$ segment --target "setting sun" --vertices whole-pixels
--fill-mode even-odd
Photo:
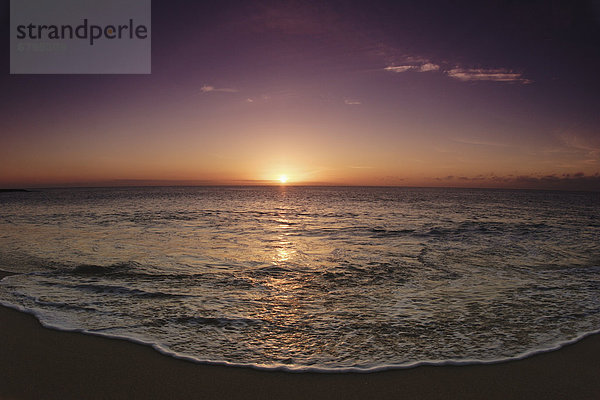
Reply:
[[[279,179],[280,183],[286,183],[288,181],[288,177],[285,175],[280,175]]]

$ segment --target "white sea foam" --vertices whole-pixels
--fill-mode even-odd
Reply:
[[[494,359],[459,359],[425,360],[415,361],[406,363],[381,365],[363,368],[357,367],[342,367],[336,368],[313,366],[274,364],[272,365],[245,363],[238,363],[205,359],[176,352],[170,350],[162,344],[130,336],[111,335],[93,331],[67,328],[62,326],[44,323],[43,317],[38,313],[10,303],[0,302],[2,306],[32,315],[46,328],[69,332],[73,332],[115,339],[125,340],[134,343],[151,347],[155,350],[164,355],[187,361],[201,364],[250,368],[271,371],[330,373],[368,373],[396,369],[405,369],[423,366],[460,366],[493,364],[521,360],[539,354],[555,351],[572,344],[576,343],[589,336],[599,334],[600,330],[581,333],[573,339],[560,341],[550,344],[545,347],[531,350],[509,357]]]

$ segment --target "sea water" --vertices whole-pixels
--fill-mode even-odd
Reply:
[[[0,269],[18,273],[0,281],[0,303],[34,314],[46,326],[145,342],[165,353],[202,362],[297,370],[340,371],[412,366],[425,363],[466,363],[504,360],[553,349],[600,329],[600,197],[599,193],[452,189],[309,187],[276,186],[272,187],[213,187],[49,189],[25,193],[0,193]]]

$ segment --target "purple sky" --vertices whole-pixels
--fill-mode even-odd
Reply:
[[[2,43],[5,60],[1,76],[0,137],[0,186],[148,183],[266,183],[286,175],[291,183],[557,188],[600,190],[600,2],[542,1],[436,2],[432,1],[356,2],[265,1],[224,2],[154,1],[152,28],[152,75],[8,75],[8,40]],[[8,35],[8,1],[4,1],[0,12],[3,34]]]

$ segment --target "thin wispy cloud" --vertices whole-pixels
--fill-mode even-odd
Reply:
[[[345,99],[344,102],[347,105],[361,105],[362,103],[361,101],[352,99]]]
[[[221,92],[234,93],[239,91],[238,89],[232,88],[217,88],[213,86],[207,85],[203,85],[200,90],[204,93],[215,92]]]
[[[384,70],[392,72],[399,73],[411,71],[418,72],[429,72],[436,71],[440,70],[440,66],[436,64],[429,62],[423,62],[425,63],[415,64],[393,65],[385,67]]]
[[[325,2],[318,3],[304,2],[260,2],[250,8],[248,22],[252,30],[257,31],[274,31],[285,34],[296,35],[322,35],[336,32],[336,28],[340,25],[338,14],[334,8]]]
[[[533,81],[527,79],[520,73],[515,72],[502,68],[492,68],[488,69],[482,68],[454,68],[444,72],[450,77],[462,81],[489,81],[513,83],[529,84]]]
[[[517,72],[504,68],[467,68],[456,66],[450,68],[446,68],[425,58],[408,56],[405,56],[402,61],[388,66],[383,69],[386,71],[395,73],[414,72],[442,72],[447,76],[464,82],[473,81],[491,81],[498,82],[528,84],[533,82],[529,79],[525,78],[522,73]]]
[[[577,161],[578,164],[593,165],[600,164],[600,142],[589,137],[586,137],[569,132],[564,132],[556,137],[561,143],[560,147],[547,148],[544,152],[547,154],[559,154],[566,155]]]
[[[565,146],[569,148],[587,153],[591,157],[600,157],[600,145],[596,139],[595,143],[579,135],[576,135],[572,133],[564,133],[559,135],[559,139]]]
[[[459,138],[455,138],[451,141],[463,144],[479,146],[505,147],[507,147],[510,145],[503,143],[490,141],[475,139]]]

